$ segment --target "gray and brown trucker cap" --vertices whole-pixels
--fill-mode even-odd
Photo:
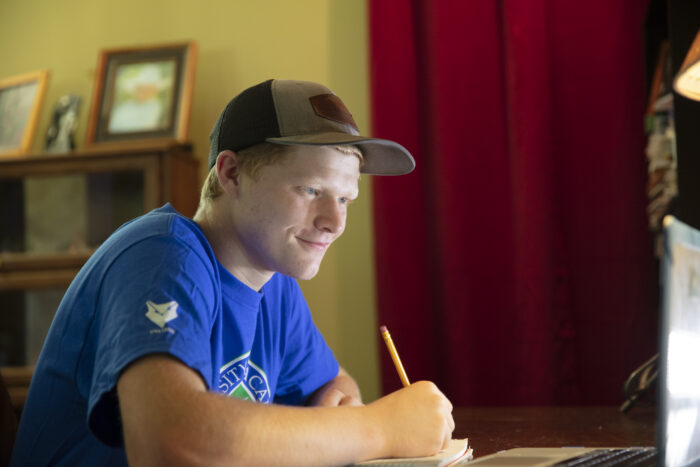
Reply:
[[[220,151],[227,150],[237,151],[264,142],[287,145],[313,145],[332,146],[352,144],[358,147],[363,154],[364,164],[360,172],[379,175],[399,175],[411,172],[415,166],[415,161],[409,152],[401,145],[392,141],[361,136],[352,116],[339,97],[322,85],[304,81],[282,80],[268,80],[245,90],[231,100],[218,118],[210,135],[209,169],[213,166]]]

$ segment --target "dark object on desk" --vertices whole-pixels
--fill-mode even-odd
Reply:
[[[657,364],[658,358],[657,354],[633,371],[624,384],[623,389],[625,400],[620,408],[621,412],[626,413],[639,401],[643,400],[648,405],[656,401],[654,399],[656,391],[651,389],[656,387],[655,383],[658,376],[658,368]]]
[[[573,466],[596,465],[625,465],[641,467],[647,466],[652,467],[657,465],[658,451],[654,448],[628,448],[624,449],[606,449],[596,450],[586,455],[580,456],[555,465],[558,466]]]
[[[69,152],[75,148],[75,140],[74,136],[78,121],[78,114],[81,98],[75,95],[65,95],[58,100],[54,108],[51,124],[47,130],[46,143],[45,148],[47,152]]]
[[[513,449],[492,455],[480,458],[468,463],[470,465],[494,467],[590,467],[594,466],[617,467],[656,467],[659,452],[654,448],[626,448],[592,449],[569,447],[563,448],[525,448]]]

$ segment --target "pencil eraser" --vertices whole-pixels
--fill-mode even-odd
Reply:
[[[387,327],[385,325],[381,325],[383,326],[379,326],[381,327],[379,328],[381,333],[383,333],[388,332]]]

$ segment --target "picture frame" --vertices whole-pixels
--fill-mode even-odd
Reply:
[[[99,56],[86,135],[86,146],[137,144],[149,141],[160,143],[169,141],[181,143],[187,143],[197,55],[196,42],[187,42],[178,44],[103,50]]]
[[[41,70],[5,78],[0,80],[0,157],[21,155],[28,153],[31,149],[40,113],[43,103],[49,76],[48,70]]]

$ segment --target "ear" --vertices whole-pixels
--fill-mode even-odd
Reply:
[[[240,171],[238,166],[236,153],[230,150],[224,150],[217,155],[216,165],[217,175],[222,189],[227,193],[235,196],[238,192],[240,177]]]

